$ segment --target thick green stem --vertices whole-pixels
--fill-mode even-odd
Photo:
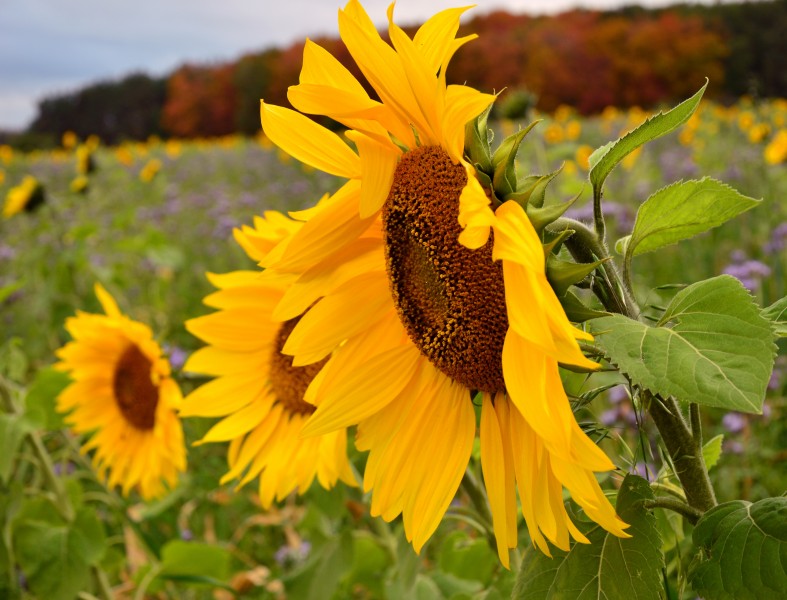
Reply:
[[[683,487],[689,505],[703,512],[708,510],[717,504],[714,491],[704,461],[701,445],[693,434],[680,411],[678,403],[672,397],[665,400],[654,397],[648,391],[641,391],[641,397],[647,407],[649,402],[649,412],[660,433],[671,458],[677,475]]]

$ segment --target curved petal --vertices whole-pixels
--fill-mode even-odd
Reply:
[[[338,135],[319,125],[307,117],[295,111],[282,107],[271,105],[261,102],[261,118],[263,130],[268,138],[283,150],[301,162],[328,173],[349,179],[358,178],[360,174],[360,159],[353,151]]]
[[[399,148],[392,143],[382,144],[358,132],[348,131],[346,135],[356,144],[361,160],[361,171],[360,216],[362,220],[374,215],[379,211],[387,198],[393,182],[394,175],[401,152]]]

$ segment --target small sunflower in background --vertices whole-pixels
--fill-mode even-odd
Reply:
[[[494,97],[463,85],[446,85],[445,72],[453,52],[475,36],[456,38],[462,9],[448,9],[427,20],[411,39],[393,21],[392,7],[388,12],[391,47],[381,37],[359,2],[351,0],[339,14],[339,31],[347,49],[382,101],[373,100],[350,72],[319,45],[307,40],[299,85],[289,88],[289,102],[301,112],[327,116],[346,125],[357,152],[334,134],[295,111],[262,103],[261,115],[264,134],[292,156],[316,168],[350,180],[329,200],[311,211],[306,225],[262,260],[263,267],[298,276],[292,290],[273,311],[275,319],[287,322],[305,311],[282,348],[299,367],[328,360],[304,397],[317,406],[302,434],[321,435],[358,423],[357,448],[370,451],[364,475],[364,491],[372,491],[371,513],[390,521],[402,513],[406,536],[418,552],[438,526],[460,484],[471,455],[477,426],[472,398],[478,394],[482,405],[480,427],[481,461],[501,563],[509,565],[508,549],[517,546],[516,487],[532,542],[548,555],[547,540],[567,551],[570,538],[587,543],[562,504],[564,487],[592,520],[617,536],[628,536],[593,474],[615,466],[578,426],[560,379],[558,362],[591,370],[599,366],[583,355],[576,340],[592,340],[589,334],[572,326],[546,277],[544,248],[523,207],[513,200],[493,203],[480,184],[475,167],[464,159],[465,125],[491,105]]]
[[[95,171],[96,166],[92,148],[86,144],[80,144],[76,150],[76,174],[85,176]]]
[[[3,217],[7,219],[21,212],[32,212],[45,202],[45,195],[44,188],[36,178],[31,175],[26,175],[20,184],[10,189],[6,196],[3,208]]]
[[[57,351],[57,368],[70,374],[73,381],[57,398],[57,411],[69,414],[64,418],[75,433],[89,435],[82,449],[83,454],[94,450],[93,463],[98,475],[111,488],[120,487],[125,496],[135,488],[145,500],[159,497],[177,484],[178,474],[186,469],[186,455],[182,427],[176,412],[182,400],[180,389],[172,377],[169,363],[154,339],[150,328],[123,315],[111,295],[97,283],[95,292],[106,314],[79,313],[67,320],[65,326],[73,340]]]
[[[322,487],[330,489],[340,480],[350,485],[356,484],[347,456],[346,429],[340,428],[323,435],[304,439],[300,435],[305,423],[316,408],[303,400],[304,391],[328,359],[305,366],[293,366],[292,357],[282,354],[280,350],[300,318],[279,322],[272,321],[272,311],[293,283],[293,275],[254,270],[207,275],[218,291],[205,298],[204,303],[218,311],[186,322],[186,329],[209,344],[192,355],[183,370],[217,377],[186,396],[180,416],[223,417],[198,443],[229,441],[228,459],[229,469],[220,483],[239,478],[239,487],[259,477],[260,503],[268,509],[274,500],[282,500],[293,491],[303,494],[316,477]],[[302,225],[278,213],[270,212],[255,219],[255,226],[235,230],[235,238],[253,260],[259,261],[283,239]]]
[[[85,175],[78,175],[70,182],[69,187],[70,191],[74,193],[81,194],[86,193],[89,187],[89,178]]]
[[[140,181],[147,183],[151,182],[162,168],[162,163],[159,159],[153,158],[146,162],[146,163],[139,172],[139,177]]]

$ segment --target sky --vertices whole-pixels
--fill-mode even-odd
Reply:
[[[48,95],[73,91],[87,84],[121,77],[131,72],[143,71],[153,75],[164,75],[185,62],[231,61],[246,52],[274,46],[286,46],[307,36],[337,35],[337,11],[343,0],[0,0],[0,130],[21,130],[35,118],[37,101]],[[468,12],[470,17],[497,9],[536,14],[550,14],[576,7],[603,9],[636,3],[632,0],[476,0],[476,8]],[[421,22],[439,10],[463,4],[462,0],[398,0],[395,10],[396,22],[403,25]],[[389,0],[363,0],[363,4],[374,21],[383,26]],[[637,4],[654,7],[671,4],[671,0],[636,0]]]

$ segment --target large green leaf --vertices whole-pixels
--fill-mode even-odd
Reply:
[[[166,578],[180,578],[188,576],[198,576],[220,581],[228,579],[231,556],[228,550],[216,545],[198,542],[189,542],[178,540],[173,540],[164,545],[161,552],[162,558],[159,576]]]
[[[775,332],[778,337],[787,337],[787,297],[784,297],[762,311],[763,316],[774,324]]]
[[[625,136],[598,149],[589,157],[590,171],[589,176],[596,197],[600,197],[601,189],[606,178],[615,166],[629,154],[647,142],[662,136],[672,131],[689,119],[696,109],[708,84],[707,80],[704,86],[693,96],[666,113],[661,113],[649,119]]]
[[[661,542],[654,515],[643,506],[643,501],[654,498],[647,480],[629,474],[624,480],[618,495],[617,512],[630,526],[627,531],[632,538],[619,538],[596,526],[584,531],[591,544],[574,544],[569,552],[556,551],[551,559],[532,547],[525,552],[513,598],[519,600],[555,600],[567,598],[579,600],[602,599],[657,600],[661,599],[663,556],[661,550]]]
[[[705,598],[716,600],[772,600],[783,599],[787,590],[787,497],[766,498],[753,504],[740,500],[725,503],[715,507],[704,514],[693,531],[693,542],[702,551],[699,558],[692,566],[689,580],[695,592]]]
[[[40,597],[55,600],[72,600],[79,592],[84,590],[90,577],[89,565],[86,559],[83,538],[80,533],[65,525],[53,526],[37,522],[20,525],[15,533],[16,557],[25,575],[31,590]]]
[[[29,413],[34,413],[41,427],[51,431],[61,429],[64,425],[63,417],[56,409],[56,398],[71,381],[69,375],[51,367],[40,369],[36,374],[35,378],[29,388],[25,400],[26,408]]]
[[[767,385],[772,371],[775,352],[771,323],[764,318],[748,292],[737,279],[726,274],[687,287],[676,294],[657,326],[653,327],[618,314],[589,321],[597,344],[614,363],[638,385],[663,396],[673,396],[682,401],[760,414]]]
[[[758,205],[762,201],[744,196],[729,186],[719,181],[706,177],[702,179],[675,183],[663,188],[652,195],[639,207],[632,234],[618,243],[625,252],[626,259],[673,244],[718,226],[741,213]]]

